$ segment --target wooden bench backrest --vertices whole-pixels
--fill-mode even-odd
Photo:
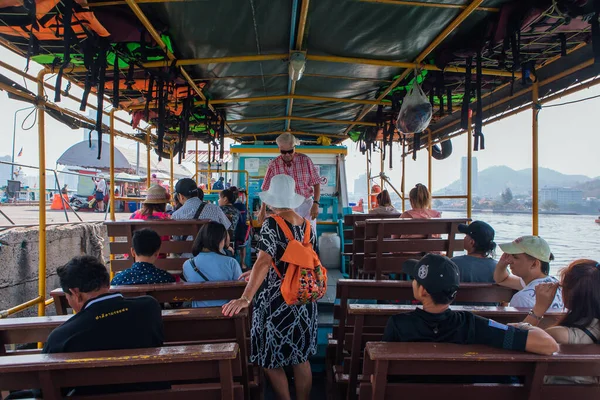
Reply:
[[[236,343],[225,344],[191,345],[143,349],[72,353],[27,355],[10,357],[0,357],[0,390],[12,390],[38,388],[42,389],[45,400],[54,400],[63,399],[60,388],[71,388],[81,386],[110,385],[127,383],[199,381],[206,382],[189,386],[176,386],[169,390],[127,393],[105,396],[112,399],[141,399],[176,398],[178,393],[185,394],[188,399],[195,393],[197,398],[210,399],[243,399],[243,386],[234,383],[234,378],[241,375],[239,349]]]
[[[183,263],[188,259],[185,257],[180,257],[181,254],[192,252],[193,241],[183,240],[175,240],[172,238],[191,236],[195,238],[200,228],[210,220],[188,220],[184,221],[174,220],[129,220],[127,221],[109,221],[105,222],[108,236],[114,240],[109,243],[110,255],[121,256],[125,254],[130,254],[133,234],[136,230],[145,229],[151,229],[157,232],[163,239],[160,252],[169,254],[169,258],[161,258],[156,261],[155,265],[159,268],[170,271],[175,274],[181,274]],[[126,259],[120,258],[111,261],[111,269],[114,273],[130,268],[134,261],[131,256]],[[165,240],[168,235],[169,239]]]
[[[382,279],[385,274],[394,273],[398,274],[402,273],[402,263],[411,258],[419,258],[427,252],[444,252],[448,257],[452,257],[454,252],[464,250],[463,241],[456,238],[459,224],[467,223],[468,219],[439,219],[367,219],[364,223],[364,229],[363,258],[356,257],[356,265],[362,265],[363,273],[375,275],[375,279]],[[432,235],[445,235],[445,238],[433,238]],[[400,238],[392,239],[392,235]],[[401,236],[417,236],[415,237],[400,237]],[[362,246],[357,244],[357,250]]]
[[[133,285],[111,286],[110,291],[120,293],[127,297],[135,297],[145,295],[151,296],[161,303],[178,302],[218,300],[228,300],[239,298],[243,293],[247,283],[243,281],[222,281],[220,282],[211,282],[191,283],[187,282],[144,285]],[[61,288],[57,288],[50,293],[54,300],[56,311],[58,315],[65,315],[69,307],[65,294]]]
[[[480,345],[462,345],[443,343],[367,343],[363,371],[363,379],[360,386],[360,400],[372,400],[397,399],[400,392],[405,398],[419,398],[425,390],[428,398],[447,398],[499,400],[508,398],[529,399],[566,399],[575,396],[579,399],[600,399],[600,385],[544,385],[544,376],[600,376],[600,345],[561,345],[561,352],[546,356],[502,350]],[[479,385],[475,384],[435,383],[430,380],[426,383],[387,383],[390,376],[417,376],[525,376],[525,385],[505,384]]]
[[[400,215],[391,215],[355,214],[349,214],[344,216],[344,240],[352,240],[352,243],[344,244],[344,253],[352,253],[353,249],[354,241],[357,237],[355,233],[356,222],[360,222],[368,219],[379,218],[377,219],[398,218]]]
[[[341,363],[344,343],[344,334],[347,321],[349,300],[392,300],[409,301],[414,300],[411,281],[386,281],[351,279],[343,279],[338,281],[336,289],[336,299],[339,299],[339,305],[334,306],[334,318],[338,321],[336,329],[338,334],[333,337],[337,339],[336,357],[335,361],[337,366]],[[463,283],[458,291],[456,301],[470,303],[508,302],[516,291],[511,289],[493,284],[477,283]]]
[[[355,398],[363,351],[367,342],[374,342],[382,340],[386,324],[391,316],[403,313],[414,311],[417,306],[399,305],[375,305],[349,304],[348,309],[347,327],[344,337],[344,350],[350,354],[344,359],[343,370],[348,376],[348,390],[350,400]],[[521,322],[526,318],[530,309],[507,307],[492,307],[452,306],[451,309],[455,311],[468,311],[488,319],[492,319],[503,324]],[[540,325],[543,329],[557,324],[565,314],[561,312],[551,312],[546,314]]]

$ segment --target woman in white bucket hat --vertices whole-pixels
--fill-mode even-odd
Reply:
[[[290,398],[288,381],[283,367],[293,366],[297,400],[308,400],[312,383],[312,375],[308,357],[316,353],[317,347],[317,302],[312,302],[307,304],[289,306],[284,300],[281,293],[282,279],[272,266],[274,264],[284,277],[288,264],[281,260],[288,243],[286,236],[273,217],[269,217],[263,223],[258,244],[258,258],[249,274],[248,284],[241,298],[232,301],[223,306],[223,314],[234,315],[254,301],[253,308],[251,336],[251,360],[263,367],[278,397],[284,399]],[[287,175],[281,174],[273,177],[269,189],[258,194],[261,200],[269,206],[275,214],[282,218],[296,240],[303,242],[308,221],[297,214],[294,210],[305,201],[304,197],[296,193],[294,179]],[[316,240],[315,233],[309,226],[310,241],[314,248]],[[248,277],[248,273],[242,275]]]

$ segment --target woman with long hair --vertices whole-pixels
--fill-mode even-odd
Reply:
[[[418,183],[409,193],[409,197],[411,209],[401,214],[400,218],[428,219],[441,217],[441,212],[431,209],[431,194],[425,185]]]
[[[214,221],[210,221],[201,227],[192,247],[193,258],[185,262],[183,266],[183,276],[187,282],[232,281],[238,280],[242,272],[238,262],[234,258],[223,255],[223,250],[228,239],[228,233],[225,227],[221,224]],[[216,301],[193,301],[192,305],[194,308],[199,307],[210,307],[221,306],[227,302],[218,300]]]
[[[523,322],[527,324],[537,325],[543,317],[544,313],[550,308],[558,288],[561,287],[564,305],[567,311],[565,317],[555,326],[545,329],[559,344],[600,344],[600,262],[588,259],[580,259],[573,262],[560,273],[560,283],[542,283],[536,286],[536,303],[528,317]],[[570,377],[550,376],[545,378],[548,383],[561,384],[598,384],[598,378],[590,376],[578,376]]]
[[[401,214],[393,207],[389,193],[387,190],[384,190],[377,195],[377,199],[378,207],[373,209],[369,211],[369,214],[382,215],[388,215]]]

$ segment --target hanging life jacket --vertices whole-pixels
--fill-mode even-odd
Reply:
[[[305,219],[305,228],[304,238],[302,243],[295,239],[290,229],[282,217],[276,215],[272,216],[285,235],[288,243],[281,260],[287,263],[287,269],[283,277],[274,262],[273,266],[278,276],[282,279],[281,288],[281,293],[287,305],[301,305],[315,302],[324,296],[327,290],[327,270],[322,266],[320,261],[310,242],[310,239],[312,231],[310,222]]]

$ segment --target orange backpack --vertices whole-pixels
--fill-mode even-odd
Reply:
[[[327,286],[327,270],[322,266],[320,261],[310,242],[311,228],[310,222],[306,219],[306,229],[302,243],[296,240],[284,220],[279,216],[273,216],[273,217],[286,236],[288,243],[281,260],[288,263],[287,270],[284,277],[273,263],[276,272],[282,280],[281,289],[282,295],[285,301],[289,305],[300,305],[315,302],[326,294]]]

